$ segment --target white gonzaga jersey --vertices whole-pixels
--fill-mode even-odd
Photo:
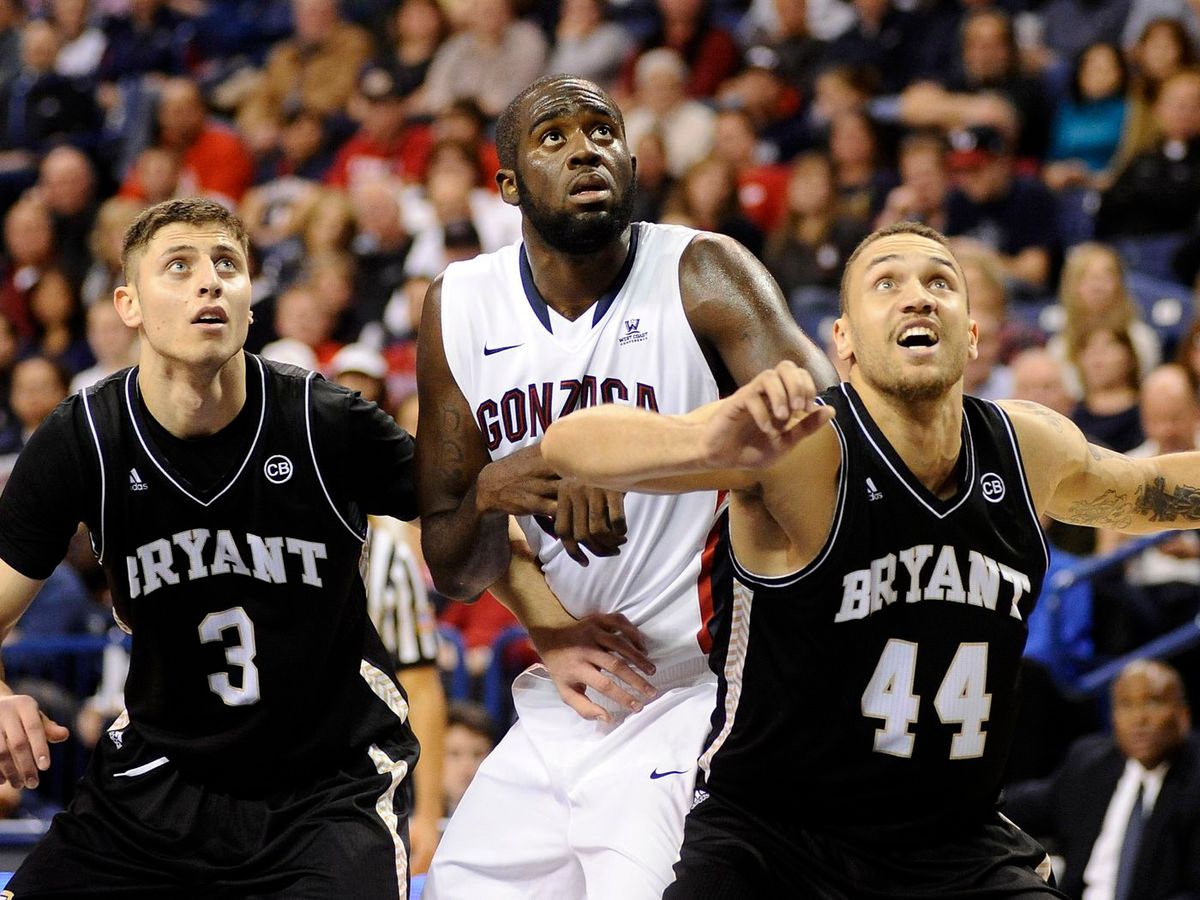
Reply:
[[[550,423],[573,410],[607,402],[627,403],[668,414],[684,413],[718,398],[718,386],[684,313],[679,286],[679,258],[697,231],[677,226],[634,223],[630,255],[614,287],[573,323],[550,310],[535,286],[523,243],[447,267],[442,284],[442,329],[446,356],[455,380],[468,401],[494,460],[539,441]],[[573,615],[621,612],[643,631],[659,668],[705,654],[710,646],[705,624],[711,612],[710,573],[718,535],[716,492],[676,496],[626,495],[628,540],[617,557],[593,559],[586,569],[571,559],[553,533],[553,522],[522,516],[521,527],[543,566],[547,582]]]

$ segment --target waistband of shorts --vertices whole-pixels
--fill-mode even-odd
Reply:
[[[709,682],[715,683],[715,676],[708,667],[706,657],[693,655],[656,665],[655,675],[651,676],[638,672],[654,686],[659,696],[671,690]],[[614,714],[627,714],[629,710],[615,703],[607,697],[589,689],[587,693],[589,699]]]

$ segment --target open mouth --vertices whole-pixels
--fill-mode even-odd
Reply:
[[[577,202],[586,203],[599,201],[607,198],[610,193],[610,187],[608,181],[600,173],[586,173],[575,178],[571,183],[568,191],[569,197]]]
[[[227,313],[222,308],[213,306],[202,308],[193,320],[193,324],[208,325],[222,325],[227,323],[228,319]]]
[[[900,333],[896,343],[907,349],[931,348],[939,344],[939,337],[934,329],[926,325],[915,324],[906,327]]]

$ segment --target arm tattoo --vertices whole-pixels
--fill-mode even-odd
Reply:
[[[1132,520],[1130,503],[1127,495],[1110,490],[1090,501],[1081,501],[1073,503],[1068,511],[1072,522],[1077,524],[1121,530],[1128,527]]]
[[[1151,521],[1173,522],[1182,519],[1192,521],[1200,520],[1200,488],[1189,485],[1177,484],[1172,492],[1166,492],[1166,479],[1160,476],[1138,489],[1135,510]]]

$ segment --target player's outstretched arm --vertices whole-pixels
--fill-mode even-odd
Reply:
[[[37,701],[31,696],[14,694],[3,679],[3,670],[0,666],[0,776],[14,787],[36,788],[40,773],[50,765],[49,743],[61,742],[68,737],[68,730],[47,717],[40,709]],[[7,636],[39,590],[42,582],[23,575],[0,559],[0,640]]]
[[[705,233],[693,238],[680,261],[680,289],[687,317],[697,338],[717,370],[724,369],[733,383],[726,387],[742,386],[762,371],[787,358],[809,372],[818,391],[838,383],[838,376],[826,353],[796,325],[778,285],[760,261],[736,241],[725,236]]]
[[[831,419],[834,410],[817,404],[811,375],[787,360],[760,374],[729,397],[684,416],[664,416],[628,407],[610,405],[579,411],[552,424],[541,444],[543,454],[557,472],[607,487],[677,492],[721,488],[747,490],[759,482],[755,471],[770,468],[799,443]]]
[[[1037,509],[1062,522],[1105,528],[1131,534],[1200,527],[1200,452],[1184,452],[1137,460],[1090,443],[1072,421],[1038,404],[1021,401],[1002,401],[1002,406],[1011,414]]]

